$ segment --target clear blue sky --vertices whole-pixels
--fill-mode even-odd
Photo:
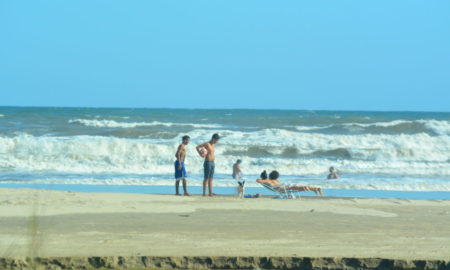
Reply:
[[[390,1],[312,1],[266,1],[262,0],[228,1],[172,1],[168,0],[148,1],[79,0],[75,1],[13,1],[0,1],[0,105],[127,107],[313,109],[450,111],[450,1]]]

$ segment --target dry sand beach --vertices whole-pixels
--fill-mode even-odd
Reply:
[[[310,198],[291,200],[273,199],[269,197],[256,199],[240,199],[232,197],[218,197],[212,198],[159,195],[105,193],[84,193],[23,189],[0,189],[0,258],[20,258],[28,256],[53,257],[132,256],[206,256],[313,257],[378,258],[410,260],[450,260],[450,201],[402,200],[394,199]]]

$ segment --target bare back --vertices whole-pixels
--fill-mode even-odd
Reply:
[[[233,166],[233,174],[232,172],[233,177],[238,176],[241,172],[240,165],[237,163],[236,162]]]
[[[207,155],[205,157],[206,160],[209,161],[215,161],[215,148],[213,143],[207,142],[208,143],[204,143],[203,146],[204,147],[207,149]]]
[[[180,144],[175,155],[176,159],[181,162],[185,160],[186,152],[186,148],[184,144]]]

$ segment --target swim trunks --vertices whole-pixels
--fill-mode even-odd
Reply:
[[[178,179],[186,178],[187,176],[185,165],[183,160],[181,163],[181,170],[179,170],[179,161],[175,161],[174,165],[175,167],[175,179],[180,180]]]
[[[213,178],[214,174],[215,165],[214,161],[206,161],[205,159],[204,166],[204,179],[208,179]]]

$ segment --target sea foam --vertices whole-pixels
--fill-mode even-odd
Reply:
[[[218,130],[223,137],[217,146],[217,173],[228,173],[236,159],[243,159],[246,173],[257,174],[264,169],[276,169],[285,175],[320,175],[326,173],[328,166],[336,166],[344,173],[362,173],[437,176],[450,176],[450,136],[431,136],[426,134],[404,135],[375,135],[371,134],[359,135],[336,135],[314,134],[275,129],[269,129],[252,132],[242,132]],[[15,137],[0,137],[0,167],[13,171],[42,172],[107,173],[172,174],[173,169],[174,153],[180,141],[180,135],[170,139],[135,139],[97,136],[74,136],[66,137],[34,136],[23,134]],[[189,133],[193,142],[187,146],[188,152],[187,163],[191,172],[201,174],[203,160],[196,154],[195,145],[208,140],[211,133],[205,130],[195,130]]]
[[[71,119],[68,123],[75,124],[79,124],[91,127],[108,128],[133,128],[140,127],[163,126],[167,127],[180,126],[184,126],[196,128],[220,128],[222,125],[208,124],[182,123],[162,122],[157,121],[147,122],[118,122],[113,120],[109,120],[103,119],[104,120],[86,119]]]

